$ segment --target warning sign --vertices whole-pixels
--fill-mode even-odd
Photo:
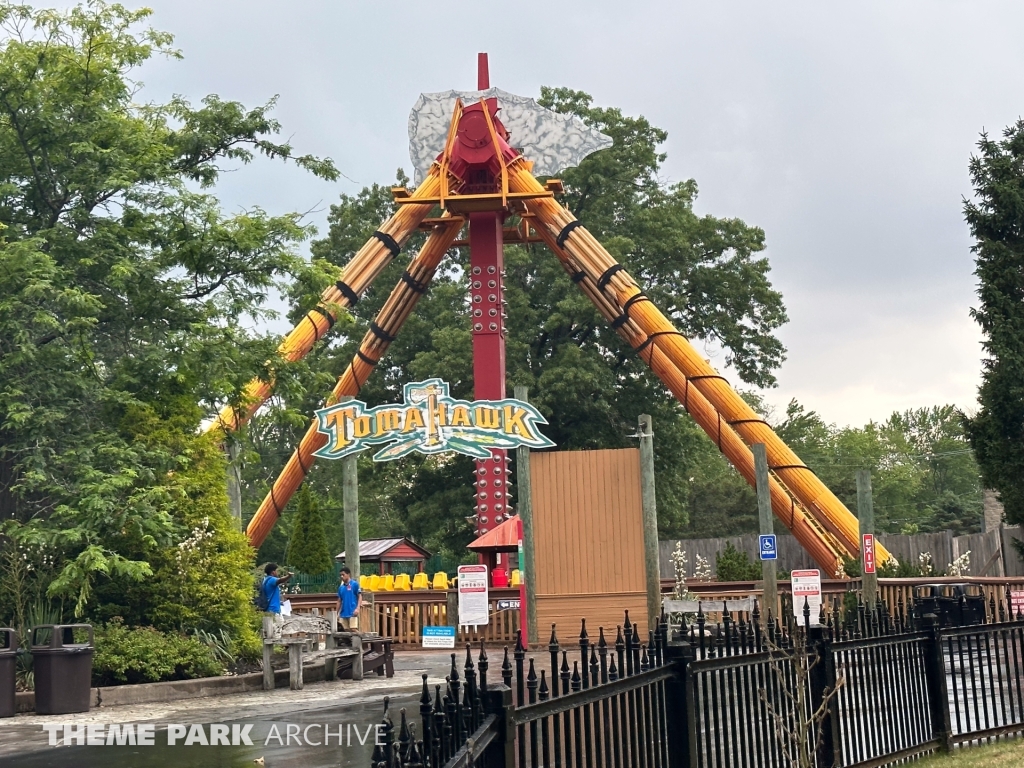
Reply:
[[[799,626],[804,626],[804,607],[806,602],[810,610],[810,625],[817,626],[822,603],[821,583],[820,570],[808,570],[794,570],[791,574],[791,581],[793,600],[793,612]]]

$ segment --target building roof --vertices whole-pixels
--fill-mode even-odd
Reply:
[[[483,534],[467,546],[468,548],[477,551],[505,552],[518,550],[519,540],[519,519],[517,515],[509,518],[496,527]]]
[[[359,552],[360,561],[414,561],[425,560],[431,558],[431,553],[408,539],[403,537],[371,539],[360,541]],[[346,553],[344,551],[335,556],[335,560],[346,560]]]

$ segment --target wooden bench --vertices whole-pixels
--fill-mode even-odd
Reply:
[[[364,674],[373,671],[376,675],[392,678],[394,674],[392,639],[370,634],[347,632],[335,632],[332,636],[336,647],[348,647],[354,649],[358,646],[361,653],[360,663],[357,670],[355,663],[351,669],[351,679],[361,679]],[[348,670],[339,672],[339,678],[349,679]]]

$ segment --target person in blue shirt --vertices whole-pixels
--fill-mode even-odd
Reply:
[[[292,578],[293,574],[287,573],[282,576],[278,572],[278,565],[272,562],[265,566],[265,577],[261,586],[267,599],[267,609],[264,615],[273,619],[275,635],[279,633],[283,620],[281,613],[281,586],[286,583]]]
[[[341,626],[344,631],[354,632],[358,630],[358,616],[361,605],[361,589],[357,580],[352,578],[350,568],[344,565],[340,572],[341,582],[338,589],[338,610]]]

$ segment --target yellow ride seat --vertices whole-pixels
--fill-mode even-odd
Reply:
[[[432,584],[433,589],[445,590],[449,589],[449,581],[446,572],[436,572],[433,577]]]
[[[411,580],[408,574],[403,573],[395,576],[394,583],[394,589],[397,591],[409,591],[411,588]]]
[[[510,586],[514,587],[518,587],[522,584],[521,571],[518,569],[513,569],[511,576]]]
[[[429,589],[429,582],[428,575],[423,572],[419,572],[414,575],[412,583],[412,589],[417,590]]]
[[[364,578],[364,584],[363,588],[368,591],[378,591],[381,587],[381,579],[379,575],[375,574],[371,574]]]
[[[383,578],[383,582],[380,588],[385,591],[395,591],[395,579],[394,575],[390,574],[386,574]]]

